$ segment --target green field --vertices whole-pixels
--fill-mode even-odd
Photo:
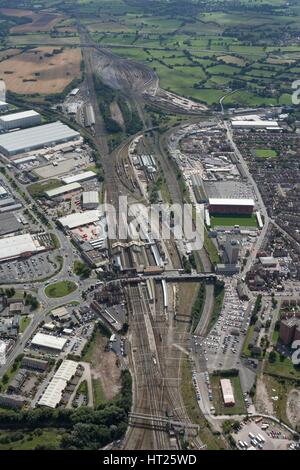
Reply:
[[[28,316],[24,316],[21,318],[20,325],[20,333],[23,333],[29,325],[31,321],[31,318]]]
[[[300,367],[294,365],[289,357],[285,357],[281,356],[278,352],[275,352],[276,356],[275,362],[270,362],[268,355],[265,363],[265,367],[264,371],[265,373],[289,379],[295,379],[300,380]]]
[[[211,226],[214,227],[218,227],[216,226],[223,227],[221,226],[228,227],[235,227],[233,226],[238,225],[241,227],[257,227],[257,222],[256,217],[253,213],[251,216],[211,216]]]
[[[72,293],[72,292],[76,291],[77,287],[76,283],[71,281],[64,280],[62,281],[48,285],[45,289],[45,294],[50,298],[59,298],[64,297]]]
[[[18,431],[14,431],[0,430],[0,450],[34,450],[40,446],[49,449],[54,449],[58,448],[61,440],[62,432],[64,431],[53,429],[49,430],[45,429],[41,430],[38,429],[34,431],[22,430]]]
[[[277,153],[275,150],[269,149],[255,149],[254,152],[255,156],[259,158],[273,158],[277,157]]]

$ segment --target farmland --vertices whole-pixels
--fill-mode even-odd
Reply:
[[[80,76],[80,68],[81,54],[80,49],[68,48],[39,47],[21,53],[6,60],[0,61],[0,78],[5,80],[9,90],[20,94],[49,94],[62,92],[67,85],[75,78]]]
[[[46,32],[51,30],[63,17],[60,15],[47,12],[42,12],[36,13],[30,10],[24,10],[8,8],[2,8],[0,11],[3,15],[11,17],[26,18],[28,21],[23,24],[13,26],[10,30],[11,33],[42,32]]]
[[[244,2],[238,2],[235,8],[229,4],[226,8],[217,2],[207,12],[190,1],[186,6],[178,5],[175,14],[168,2],[160,2],[160,9],[154,2],[148,9],[147,2],[139,1],[132,3],[119,0],[113,3],[104,1],[94,2],[78,2],[77,8],[82,14],[82,21],[98,44],[109,48],[118,55],[144,62],[157,72],[162,87],[169,90],[213,106],[218,106],[220,98],[227,95],[223,102],[224,107],[239,106],[252,106],[290,104],[290,96],[291,82],[297,78],[300,60],[300,48],[296,36],[300,23],[300,13],[296,6],[282,7],[282,2],[268,2],[260,5],[256,2],[247,2],[247,9],[243,8]],[[283,45],[280,40],[281,34],[288,38]],[[186,17],[188,7],[190,17]]]

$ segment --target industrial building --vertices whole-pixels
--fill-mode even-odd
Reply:
[[[36,156],[32,155],[31,155],[24,157],[13,160],[13,164],[17,165],[15,166],[22,165],[28,163],[30,163],[37,160]]]
[[[36,333],[31,342],[31,345],[34,346],[44,349],[53,351],[54,352],[61,352],[63,349],[67,341],[65,338],[57,337],[58,336],[53,336],[41,333]]]
[[[54,375],[43,394],[38,403],[38,405],[47,407],[52,408],[56,408],[60,403],[62,399],[63,393],[69,383],[75,375],[78,367],[78,363],[70,360],[64,360]]]
[[[39,252],[44,251],[45,247],[41,245],[39,241],[30,234],[24,234],[20,235],[7,237],[0,239],[0,262],[18,258],[21,257],[27,257]]]
[[[86,191],[82,193],[82,208],[86,210],[91,209],[96,209],[99,205],[99,195],[98,191]]]
[[[62,143],[74,140],[78,140],[80,136],[79,132],[72,129],[59,121],[56,122],[33,127],[29,129],[25,129],[10,133],[0,135],[0,151],[6,156],[12,156],[48,146],[53,146]]]
[[[63,306],[64,307],[59,307],[55,309],[51,312],[51,316],[56,320],[60,322],[64,322],[70,320],[70,315],[67,309]]]
[[[0,406],[18,409],[21,409],[26,403],[26,398],[19,395],[14,395],[10,394],[0,393]]]
[[[62,182],[65,184],[69,184],[77,182],[86,181],[97,177],[96,173],[92,171],[88,170],[90,171],[85,171],[81,173],[74,175],[62,178]]]
[[[279,335],[281,340],[285,345],[289,345],[295,340],[300,340],[300,318],[293,317],[285,320],[280,321],[280,332],[279,330],[280,335]]]
[[[2,236],[6,235],[10,233],[14,233],[20,231],[23,227],[21,223],[17,220],[16,216],[12,213],[8,212],[9,213],[0,213],[0,236]]]
[[[234,394],[232,386],[230,379],[221,379],[220,382],[221,388],[224,404],[226,406],[233,406],[235,405],[235,401]]]
[[[65,228],[68,229],[72,229],[78,227],[79,227],[93,223],[98,222],[101,216],[101,212],[98,210],[91,210],[84,212],[80,213],[76,213],[70,214],[59,219],[58,218],[58,222]]]
[[[48,198],[52,198],[59,197],[65,195],[69,193],[72,193],[81,189],[81,185],[78,183],[73,183],[66,185],[56,188],[46,191],[45,192]]]
[[[26,356],[22,358],[21,366],[22,368],[26,368],[43,372],[47,370],[49,364],[47,360],[44,360],[27,356]]]
[[[13,114],[5,115],[0,116],[0,128],[8,131],[9,130],[19,128],[24,128],[41,124],[41,115],[37,112],[33,110],[18,112]]]
[[[276,130],[280,130],[280,128],[277,121],[271,120],[264,120],[258,119],[260,120],[232,120],[231,124],[233,129],[257,129]]]
[[[234,199],[230,198],[226,199],[220,198],[209,198],[209,210],[210,214],[239,215],[252,215],[254,208],[254,199]]]

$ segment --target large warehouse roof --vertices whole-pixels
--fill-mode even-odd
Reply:
[[[32,345],[43,347],[50,349],[53,349],[58,351],[62,351],[67,341],[67,339],[59,337],[49,335],[41,333],[37,333],[33,338],[32,341]]]
[[[232,382],[228,379],[222,379],[220,380],[222,392],[224,403],[226,405],[230,405],[235,403],[234,395],[231,383]]]
[[[78,363],[70,360],[64,360],[56,372],[39,401],[38,404],[52,408],[54,408],[61,402],[63,392],[69,382],[75,374],[77,369]]]
[[[225,198],[209,198],[209,205],[216,205],[221,206],[219,205],[230,206],[234,206],[232,205],[239,206],[253,206],[253,208],[255,204],[253,199],[243,199]]]
[[[62,178],[63,183],[67,184],[71,184],[72,183],[86,180],[94,178],[98,175],[92,171],[85,171],[78,174]]]
[[[100,214],[101,214],[99,210],[91,210],[86,212],[78,213],[74,213],[63,217],[59,219],[60,224],[65,227],[71,229],[89,224],[100,220]]]
[[[0,117],[0,122],[7,122],[14,121],[18,119],[21,119],[31,117],[39,116],[41,115],[37,112],[33,110],[31,110],[27,111],[19,112],[7,115],[4,115]]]
[[[272,128],[279,129],[279,126],[277,121],[271,120],[248,120],[250,121],[242,120],[235,120],[237,121],[232,121],[232,126],[235,127],[239,127],[244,128],[248,127],[251,128]]]
[[[54,197],[70,192],[77,190],[81,188],[81,185],[78,183],[74,183],[70,184],[53,189],[46,191],[45,193],[49,198]]]
[[[56,144],[70,140],[80,136],[78,132],[63,124],[59,121],[53,123],[37,126],[27,129],[0,135],[0,151],[1,151],[8,155],[13,155],[24,152],[44,147],[44,146]]]
[[[22,234],[24,235],[19,235],[11,237],[7,237],[0,239],[0,261],[4,260],[18,257],[26,253],[34,253],[43,249],[37,240],[33,239],[33,237],[29,234]]]
[[[82,200],[83,204],[88,204],[92,203],[95,204],[99,204],[99,195],[98,191],[86,191],[82,193]]]

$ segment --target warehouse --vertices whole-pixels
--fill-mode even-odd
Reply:
[[[92,179],[97,177],[96,173],[95,173],[92,171],[84,171],[84,172],[71,176],[69,176],[61,179],[64,184],[70,184],[76,182],[84,181]]]
[[[53,336],[41,333],[37,333],[33,338],[30,345],[45,349],[54,351],[55,352],[61,352],[63,349],[67,341],[67,339],[55,336]]]
[[[98,207],[99,203],[99,195],[98,191],[86,191],[82,193],[82,208],[86,210],[91,209],[95,209]]]
[[[97,222],[99,221],[101,214],[99,210],[92,210],[81,213],[74,213],[63,217],[59,219],[58,220],[61,225],[65,228],[67,229],[71,229],[82,226]]]
[[[5,130],[9,130],[19,128],[24,128],[32,126],[41,124],[41,115],[37,112],[33,110],[19,112],[7,115],[0,116],[0,128]]]
[[[231,124],[232,124],[232,128],[241,129],[265,129],[280,130],[280,128],[277,121],[271,120],[263,120],[260,119],[256,120],[233,120]]]
[[[81,185],[78,183],[72,183],[67,185],[56,188],[46,191],[45,190],[45,194],[50,198],[53,198],[62,196],[68,193],[72,193],[81,189]]]
[[[221,379],[220,382],[223,397],[224,405],[227,406],[234,406],[235,404],[234,394],[233,391],[231,383],[232,382],[228,379]]]
[[[250,215],[253,213],[254,205],[254,199],[249,199],[213,198],[209,198],[209,210],[210,214],[214,214],[237,215]]]
[[[43,246],[35,239],[29,234],[19,235],[0,239],[0,262],[18,258],[23,256],[27,257],[39,252],[45,250],[45,247]]]
[[[13,213],[5,213],[1,214],[0,212],[0,236],[2,236],[11,233],[17,232],[22,229],[22,226]]]
[[[14,132],[0,135],[0,150],[4,155],[9,156],[17,155],[18,154],[28,152],[48,146],[52,146],[73,140],[77,140],[80,138],[80,134],[66,125],[61,123],[60,121],[56,121],[56,122]]]
[[[28,163],[30,163],[36,161],[36,156],[32,155],[30,155],[25,157],[19,158],[13,161],[14,164],[17,165],[22,165]]]
[[[75,375],[78,367],[78,363],[70,360],[64,360],[54,375],[43,394],[38,403],[41,406],[45,406],[51,408],[56,408],[60,403],[62,399],[64,390]]]

